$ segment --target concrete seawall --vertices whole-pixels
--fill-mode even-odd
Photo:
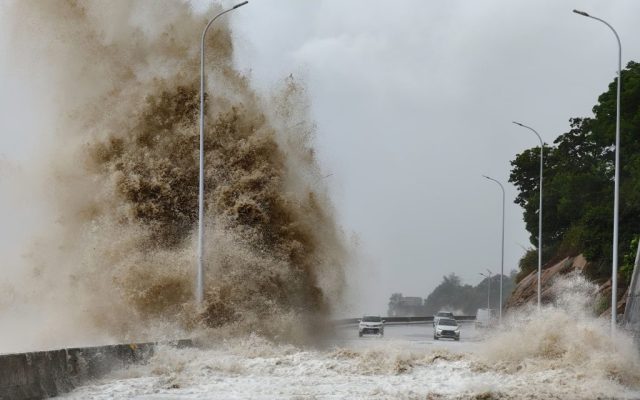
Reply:
[[[148,360],[154,353],[155,347],[160,343],[153,342],[149,343],[128,344],[81,348],[75,348],[27,353],[0,355],[0,400],[15,400],[40,399],[55,396],[69,391],[88,380],[98,378],[114,369]],[[176,342],[162,343],[181,347],[192,346],[191,340],[181,340]]]

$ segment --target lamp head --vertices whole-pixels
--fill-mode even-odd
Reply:
[[[243,2],[238,4],[233,7],[232,9],[236,9],[249,3],[247,2],[249,1],[245,1]]]
[[[574,9],[573,12],[580,15],[587,17],[589,17],[591,16],[587,13],[583,11],[581,11]]]

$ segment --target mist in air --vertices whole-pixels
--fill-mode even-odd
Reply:
[[[266,79],[245,68],[251,61],[247,27],[220,18],[207,36],[205,171],[205,281],[203,305],[195,304],[198,197],[200,35],[209,18],[229,5],[174,1],[16,0],[0,4],[0,44],[11,57],[1,62],[11,103],[25,112],[9,116],[8,132],[25,136],[32,153],[16,148],[10,159],[0,156],[0,206],[6,216],[0,289],[0,353],[191,338],[196,346],[180,349],[159,344],[149,362],[117,370],[78,387],[65,398],[120,398],[161,395],[179,398],[380,398],[475,399],[640,398],[640,356],[630,334],[610,337],[607,322],[593,315],[602,302],[596,285],[574,271],[551,279],[541,313],[530,304],[507,310],[503,323],[489,330],[461,322],[461,341],[436,341],[432,324],[386,324],[384,335],[360,338],[359,322],[337,323],[337,317],[360,317],[361,311],[382,315],[391,293],[426,297],[441,276],[457,271],[466,285],[489,267],[496,274],[497,235],[498,194],[479,177],[483,172],[504,179],[513,148],[496,156],[497,136],[481,137],[478,126],[506,113],[499,100],[514,104],[515,84],[501,92],[480,77],[492,69],[479,43],[451,33],[461,24],[473,29],[482,16],[479,5],[436,6],[435,23],[408,24],[411,6],[388,13],[390,22],[402,26],[400,40],[379,32],[335,34],[341,24],[357,31],[363,19],[374,20],[379,6],[364,2],[362,14],[346,13],[345,20],[326,12],[337,3],[293,4],[283,14],[305,10],[334,17],[313,39],[300,45],[288,60],[308,62],[308,71],[271,69],[276,78]],[[526,235],[519,219],[507,228],[507,275],[514,267]],[[438,64],[427,76],[431,86],[419,85],[421,54],[429,54]],[[513,46],[514,38],[481,31],[499,46]],[[412,50],[447,42],[443,56]],[[459,53],[474,66],[473,74],[451,60]],[[425,29],[450,33],[426,38],[408,28]],[[302,12],[299,25],[287,40],[305,36]],[[317,138],[317,119],[323,120],[327,137]],[[335,56],[349,73],[324,61]],[[361,102],[335,95],[352,90]],[[463,97],[473,99],[458,108],[451,105]],[[507,216],[521,218],[514,205]],[[545,38],[551,31],[543,26],[537,30]],[[371,73],[378,66],[387,80]],[[352,164],[331,163],[341,156]],[[347,199],[350,187],[360,195]],[[375,62],[382,53],[389,64]],[[552,113],[572,115],[556,107]]]
[[[47,96],[53,100],[53,122],[34,134],[51,137],[53,142],[44,152],[42,162],[22,173],[28,177],[13,184],[47,186],[42,200],[53,216],[51,224],[42,224],[19,265],[8,265],[21,271],[20,280],[3,292],[3,302],[36,311],[28,314],[8,306],[7,317],[29,332],[45,323],[49,329],[26,339],[20,335],[4,338],[3,350],[42,348],[97,341],[125,341],[182,335],[213,328],[227,328],[234,333],[253,332],[276,338],[303,340],[339,304],[344,286],[344,267],[349,255],[344,236],[336,222],[311,145],[314,133],[304,86],[292,78],[283,78],[268,98],[256,94],[247,78],[234,69],[232,35],[225,21],[215,25],[206,44],[212,67],[207,72],[205,216],[206,235],[205,262],[205,300],[202,310],[194,304],[198,177],[199,42],[194,40],[207,20],[184,2],[167,3],[67,1],[19,1],[7,7],[12,50],[20,55],[15,61],[24,74],[45,77]]]

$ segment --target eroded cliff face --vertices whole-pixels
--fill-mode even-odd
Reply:
[[[574,257],[567,257],[554,264],[543,266],[541,278],[541,287],[542,291],[541,298],[543,304],[548,304],[554,302],[555,296],[551,289],[553,283],[558,277],[570,274],[582,274],[588,264],[583,255],[578,255]],[[534,270],[517,284],[511,295],[507,300],[505,305],[505,309],[512,310],[523,306],[527,304],[535,304],[537,301],[537,270]],[[599,285],[595,293],[594,312],[603,317],[608,317],[611,312],[610,302],[611,290],[611,279]],[[618,314],[622,314],[624,311],[626,295],[626,288],[618,288],[618,302],[617,304]]]
[[[543,266],[541,279],[542,291],[542,303],[549,303],[552,299],[551,294],[549,290],[552,282],[557,276],[563,275],[577,270],[582,272],[587,263],[585,258],[581,255],[574,257],[567,257],[556,264],[551,266]],[[529,303],[535,303],[537,300],[537,270],[534,270],[517,284],[509,299],[506,301],[505,308],[510,309],[517,308]]]

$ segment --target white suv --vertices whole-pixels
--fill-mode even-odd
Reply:
[[[365,334],[374,334],[382,336],[384,335],[384,325],[385,321],[378,316],[364,316],[359,322],[359,327],[358,325],[359,333],[359,337],[361,337]]]
[[[440,318],[436,324],[434,328],[434,340],[438,340],[441,338],[451,338],[456,341],[460,341],[460,328],[456,320],[444,318]]]

